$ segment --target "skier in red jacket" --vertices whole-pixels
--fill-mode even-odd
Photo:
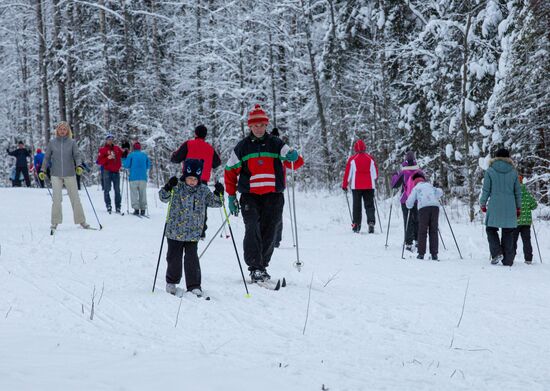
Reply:
[[[97,160],[97,164],[101,165],[104,170],[103,181],[104,199],[108,213],[111,213],[112,209],[110,196],[111,184],[112,182],[115,193],[115,207],[116,213],[121,213],[120,173],[119,173],[122,163],[122,156],[123,152],[120,147],[114,144],[114,139],[113,135],[109,134],[106,137],[106,141],[104,146],[100,148]]]
[[[210,178],[212,170],[222,165],[220,157],[213,147],[207,142],[205,140],[207,133],[207,129],[205,125],[200,125],[195,128],[195,138],[184,142],[176,151],[172,153],[171,160],[172,163],[182,163],[182,170],[183,168],[183,162],[187,159],[196,159],[203,160],[204,165],[201,177],[202,183],[207,184]]]
[[[220,166],[221,164],[221,160],[219,155],[209,143],[205,141],[207,134],[207,129],[205,125],[198,125],[195,129],[195,138],[184,142],[177,150],[172,153],[171,158],[171,163],[182,163],[182,170],[186,159],[197,159],[203,161],[203,168],[201,176],[201,182],[207,185],[210,179],[212,170]],[[204,239],[206,235],[207,225],[207,215],[205,212],[205,217],[201,239]]]
[[[352,229],[354,233],[359,233],[361,229],[362,213],[361,201],[364,201],[367,217],[367,222],[369,227],[368,232],[374,234],[374,227],[376,222],[375,217],[374,192],[375,188],[375,182],[378,177],[378,169],[375,161],[372,156],[367,153],[365,144],[362,140],[358,140],[354,146],[355,154],[348,159],[346,166],[342,185],[342,189],[346,192],[348,191],[348,186],[352,188],[353,208],[353,218]]]

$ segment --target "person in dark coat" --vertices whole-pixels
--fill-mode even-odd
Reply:
[[[31,154],[29,150],[25,148],[25,145],[23,141],[18,141],[18,148],[11,152],[8,147],[7,151],[8,155],[12,156],[16,158],[16,168],[15,179],[17,183],[20,183],[19,178],[22,173],[27,187],[31,187],[31,185],[28,168],[28,163],[27,159],[31,158]]]
[[[502,261],[503,265],[512,266],[515,255],[513,236],[514,231],[517,227],[517,222],[521,212],[521,190],[518,175],[513,162],[510,158],[510,152],[503,148],[496,151],[495,158],[491,160],[489,168],[485,173],[480,201],[481,209],[486,215],[485,223],[491,256],[491,264],[497,264]],[[502,231],[502,238],[498,233],[500,227]]]

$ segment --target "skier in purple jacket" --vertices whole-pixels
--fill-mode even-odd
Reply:
[[[415,159],[415,155],[413,151],[407,151],[405,158],[400,171],[393,174],[391,184],[394,189],[401,187],[402,189],[402,195],[400,201],[404,219],[405,229],[405,247],[408,251],[412,251],[413,240],[417,241],[418,231],[418,211],[416,203],[412,209],[408,209],[405,204],[409,194],[413,190],[408,188],[411,182],[410,179],[415,173],[423,174],[422,170],[419,168]]]

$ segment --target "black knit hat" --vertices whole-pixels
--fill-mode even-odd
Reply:
[[[510,151],[504,148],[501,148],[497,150],[495,154],[495,157],[505,158],[509,158],[510,156]]]
[[[183,177],[184,179],[190,176],[196,177],[199,181],[201,178],[203,167],[203,160],[201,159],[186,159],[184,163]]]
[[[202,125],[198,125],[195,129],[195,135],[198,137],[203,139],[206,138],[207,132],[207,127],[201,124]]]

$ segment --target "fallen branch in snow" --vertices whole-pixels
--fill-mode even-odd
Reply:
[[[465,376],[462,370],[458,369],[458,371],[456,368],[450,376],[451,379],[457,372],[457,371],[460,372],[464,380],[465,380]]]
[[[102,284],[102,288],[98,302],[98,306],[99,305],[103,296],[104,290],[104,281]]]
[[[304,325],[303,330],[303,335],[305,335],[306,328],[308,319],[309,313],[310,304],[311,292],[313,277],[313,272],[311,278],[311,279],[309,287],[308,298],[308,300],[306,312],[306,316]]]
[[[487,348],[468,349],[466,349],[458,347],[453,347],[454,351],[455,350],[467,351],[472,352],[487,351],[493,353],[492,350],[491,350]]]
[[[95,309],[95,304],[96,288],[94,284],[93,291],[91,299],[91,307],[90,316],[90,320],[93,320]]]
[[[183,298],[183,295],[180,299],[180,302],[178,308],[176,319],[174,327],[176,328],[178,323],[180,311]]]
[[[323,288],[327,286],[332,280],[336,279],[336,276],[340,273],[342,269],[339,270],[329,278],[327,282],[323,285]]]
[[[8,316],[12,309],[12,307],[11,305],[5,316],[5,318],[6,320]]]
[[[80,254],[83,264],[85,264],[86,263],[84,258],[83,255],[82,249]]]
[[[458,329],[460,326],[463,316],[464,313],[466,300],[469,287],[470,278],[468,278],[468,280],[464,296],[462,308],[461,314],[458,322],[456,328]]]

